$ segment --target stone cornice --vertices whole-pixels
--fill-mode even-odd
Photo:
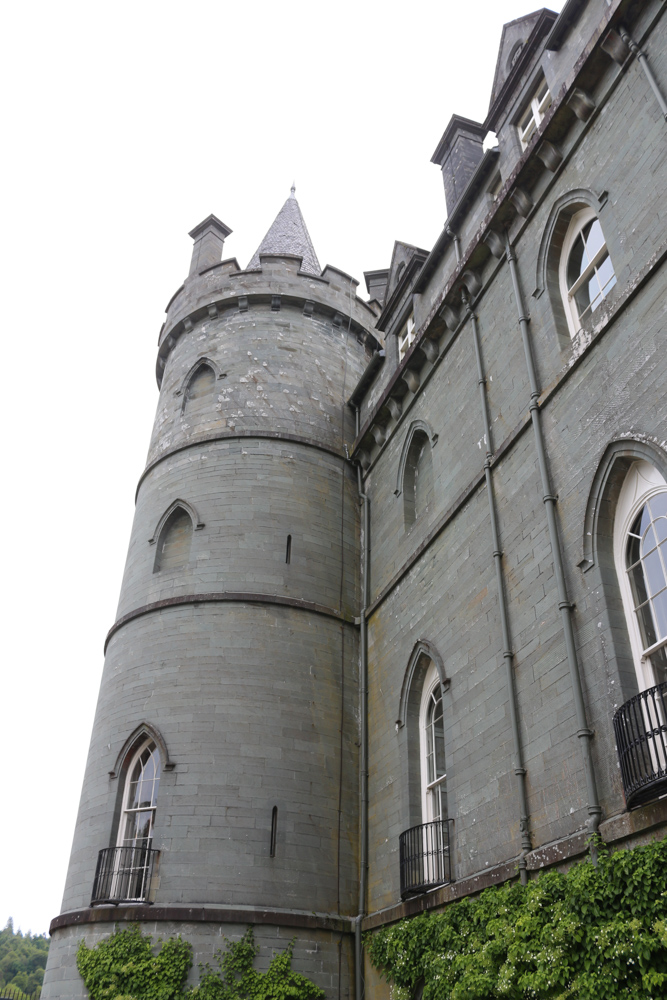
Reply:
[[[185,450],[221,441],[246,440],[251,439],[284,442],[319,450],[344,461],[347,457],[334,447],[303,437],[277,431],[249,430],[247,431],[219,432],[199,436],[163,452],[153,460],[147,464],[138,481],[135,493],[135,503],[141,486],[152,470],[166,460]]]
[[[124,626],[140,617],[168,608],[217,603],[261,604],[286,607],[329,618],[341,623],[357,626],[356,620],[350,616],[343,614],[338,610],[301,599],[278,595],[264,594],[248,592],[215,592],[213,593],[190,594],[164,599],[141,606],[120,617],[110,629],[105,639],[104,648],[105,654],[112,637]]]
[[[126,905],[118,906],[91,907],[62,913],[51,921],[49,933],[68,927],[83,927],[94,924],[124,922],[159,922],[267,925],[299,929],[324,930],[342,933],[353,933],[353,918],[337,914],[281,909],[270,909],[254,907],[210,906],[183,906]]]

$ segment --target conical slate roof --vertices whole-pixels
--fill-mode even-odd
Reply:
[[[248,265],[246,270],[255,270],[260,268],[260,254],[293,255],[302,257],[301,271],[307,273],[320,276],[321,270],[313,245],[295,195],[294,185],[290,194]]]

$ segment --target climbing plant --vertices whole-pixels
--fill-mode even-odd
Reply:
[[[324,1000],[324,991],[302,975],[291,970],[293,942],[282,952],[274,956],[266,973],[260,973],[253,969],[254,960],[259,950],[254,943],[253,932],[249,927],[241,941],[233,943],[227,942],[226,950],[216,951],[215,956],[219,971],[214,971],[209,964],[199,966],[202,974],[199,986],[189,994],[192,1000],[288,1000]]]
[[[371,963],[393,984],[394,1000],[410,1000],[423,985],[423,1000],[595,1000],[656,1000],[667,996],[667,839],[650,845],[609,854],[600,843],[597,868],[589,859],[573,866],[567,873],[545,872],[524,886],[513,884],[489,888],[476,897],[463,899],[436,913],[424,914],[368,934],[364,940]]]
[[[151,937],[142,934],[139,925],[132,925],[127,928],[116,932],[89,949],[84,940],[80,942],[77,953],[77,967],[92,1000],[115,1000],[120,997],[131,997],[135,1000],[176,1000],[184,995],[184,983],[192,963],[192,946],[178,936],[163,942],[157,954],[153,954]]]
[[[259,949],[255,946],[252,928],[248,929],[240,941],[234,942],[227,941],[226,948],[215,952],[216,971],[209,963],[200,966],[200,983],[196,988],[185,989],[185,981],[192,962],[192,945],[178,937],[162,942],[157,954],[153,954],[152,937],[142,934],[138,925],[132,925],[89,948],[82,939],[77,952],[77,967],[89,992],[90,1000],[323,1000],[324,992],[306,977],[291,970],[293,942],[282,952],[275,955],[265,973],[261,973],[252,968]]]

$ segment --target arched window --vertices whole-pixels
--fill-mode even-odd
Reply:
[[[559,274],[560,290],[564,305],[570,333],[574,337],[615,285],[616,277],[599,220],[591,208],[584,208],[572,217],[565,235],[560,261]]]
[[[159,535],[154,566],[154,572],[176,569],[187,564],[189,559],[193,528],[191,516],[183,507],[176,506],[165,523]]]
[[[667,484],[659,472],[649,462],[639,461],[633,464],[628,471],[619,495],[614,523],[614,556],[630,637],[640,690],[667,681]]]
[[[161,762],[158,748],[151,739],[141,744],[133,756],[128,769],[124,791],[121,818],[117,843],[119,847],[134,848],[150,848],[152,841],[157,797],[161,771]]]
[[[406,528],[412,526],[426,510],[432,501],[433,489],[433,474],[431,448],[431,442],[427,434],[422,430],[415,430],[410,443],[405,464],[403,483],[404,505],[404,516]]]
[[[448,819],[447,804],[444,730],[442,693],[440,678],[435,665],[432,661],[424,679],[420,711],[420,741],[421,763],[422,805],[422,823]]]
[[[214,392],[216,376],[212,367],[206,363],[202,363],[194,372],[189,381],[184,394],[183,409],[185,411],[194,405],[198,409],[208,402],[205,398]]]

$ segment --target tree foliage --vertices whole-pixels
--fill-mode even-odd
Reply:
[[[19,930],[14,932],[13,923],[10,917],[5,929],[0,931],[0,987],[10,986],[29,995],[34,993],[41,988],[49,946],[49,941],[46,935],[34,935],[29,932],[24,934]]]
[[[153,954],[152,937],[142,934],[137,924],[114,933],[91,949],[81,940],[77,954],[77,966],[92,1000],[323,1000],[324,992],[304,976],[291,970],[293,942],[282,952],[274,956],[267,971],[261,974],[252,967],[259,948],[255,944],[251,927],[239,942],[227,941],[226,948],[215,952],[216,971],[209,963],[200,966],[200,984],[193,989],[185,990],[185,981],[192,962],[192,945],[178,937],[163,942],[157,953]]]
[[[423,1000],[593,1000],[639,999],[654,1000],[667,996],[667,840],[610,855],[600,844],[597,868],[590,860],[574,865],[566,874],[553,871],[543,873],[527,885],[509,884],[484,890],[479,897],[463,899],[436,913],[419,915],[366,936],[367,951],[373,964],[394,984],[395,1000],[408,1000],[423,983]]]

